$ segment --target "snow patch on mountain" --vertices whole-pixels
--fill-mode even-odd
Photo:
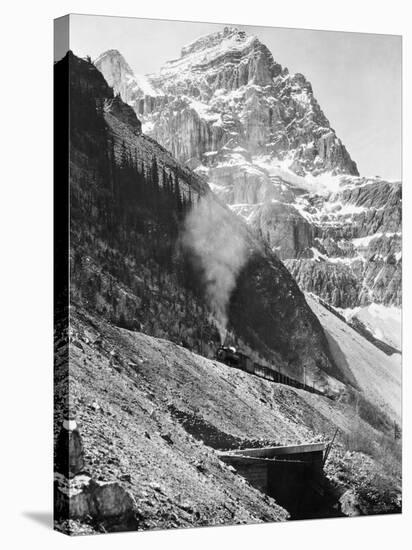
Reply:
[[[221,123],[221,113],[213,112],[209,106],[203,102],[192,99],[189,99],[189,103],[190,107],[196,111],[200,118],[208,121],[212,121],[215,123]]]
[[[152,121],[148,121],[142,124],[142,132],[145,134],[150,134],[153,128],[153,123]]]
[[[289,168],[293,161],[293,155],[288,154],[283,160],[274,159],[269,155],[258,156],[253,158],[254,163],[266,171],[271,176],[276,176],[288,183],[312,193],[324,196],[328,196],[340,190],[343,184],[342,176],[327,172],[321,174],[315,175],[308,173],[303,176],[297,174]]]
[[[353,319],[357,319],[361,321],[372,334],[378,339],[383,341],[401,351],[402,344],[401,337],[402,309],[392,306],[386,306],[382,304],[373,303],[365,307],[361,307],[342,309],[338,311],[349,321]]]
[[[155,97],[161,95],[160,90],[155,89],[148,76],[141,74],[135,74],[134,77],[130,81],[134,86],[135,91],[141,91],[145,95],[147,95],[151,97]]]
[[[382,237],[387,237],[387,238],[395,236],[401,236],[401,232],[387,232],[383,233],[381,232],[377,232],[377,233],[363,237],[352,239],[352,243],[356,248],[367,247],[373,240],[378,239]]]
[[[226,27],[223,32],[219,32],[214,35],[207,35],[196,40],[190,44],[182,48],[181,53],[181,58],[169,61],[161,68],[161,75],[166,76],[171,73],[174,75],[177,70],[182,79],[186,77],[185,73],[193,71],[199,71],[202,66],[208,65],[218,58],[224,55],[240,52],[251,46],[258,39],[253,36],[248,36],[243,32],[235,28]]]

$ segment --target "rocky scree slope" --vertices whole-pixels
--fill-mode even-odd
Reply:
[[[399,348],[401,339],[384,330],[382,319],[397,315],[387,308],[399,308],[401,301],[401,185],[376,178],[360,178],[355,164],[317,103],[310,84],[303,75],[290,73],[273,59],[271,52],[256,38],[234,28],[226,28],[222,31],[200,38],[182,49],[181,58],[166,63],[156,75],[135,75],[117,49],[103,53],[95,62],[109,83],[136,112],[143,123],[143,131],[165,146],[177,158],[205,177],[216,194],[248,222],[257,234],[264,238],[279,257],[284,260],[303,290],[315,293],[333,306],[344,309],[347,316],[365,324],[374,335]]]
[[[347,377],[353,377],[353,386],[357,387],[368,401],[376,406],[378,410],[384,411],[393,422],[400,423],[402,398],[401,383],[401,356],[397,354],[388,355],[368,341],[342,319],[323,305],[318,298],[312,295],[306,295],[307,301],[311,308],[316,314],[324,329],[329,342],[331,351],[336,362],[341,364],[341,370],[348,369]]]
[[[70,372],[66,364],[67,344],[59,344],[56,366],[56,438],[64,407],[68,382],[85,450],[86,469],[94,479],[120,483],[135,498],[138,529],[147,529],[248,523],[286,520],[288,514],[274,500],[254,489],[219,459],[213,450],[282,444],[292,444],[331,439],[337,426],[339,433],[326,468],[337,505],[343,505],[350,497],[357,504],[344,514],[363,514],[399,510],[400,494],[399,443],[393,442],[391,434],[368,415],[362,401],[355,407],[354,395],[334,401],[279,384],[274,384],[198,355],[172,342],[115,326],[75,305],[72,309],[69,339]],[[61,523],[58,528],[75,534],[101,530],[105,525],[82,520]]]
[[[246,224],[236,216],[213,195],[202,178],[180,164],[163,148],[150,138],[140,133],[140,125],[131,108],[115,95],[95,66],[70,54],[64,62],[69,65],[72,126],[70,156],[71,230],[71,301],[102,314],[117,325],[177,341],[208,356],[213,356],[220,341],[215,313],[207,297],[207,284],[197,259],[179,243],[185,216],[201,197],[212,202],[212,208],[220,213],[220,224],[246,241],[247,256],[227,305],[229,339],[254,358],[301,379],[306,368],[306,376],[318,386],[340,392],[346,379],[333,362],[324,332],[289,273],[277,257],[248,229]],[[56,70],[66,70],[62,64]]]
[[[288,517],[287,511],[246,483],[220,461],[215,453],[198,438],[193,437],[175,417],[177,412],[190,410],[196,419],[196,400],[194,396],[191,404],[184,406],[182,397],[177,397],[183,388],[196,387],[198,396],[205,379],[212,383],[215,391],[222,385],[225,396],[229,397],[236,380],[235,376],[226,384],[220,380],[221,375],[209,373],[208,362],[199,356],[197,362],[190,360],[192,353],[170,342],[156,339],[140,333],[118,328],[101,318],[92,316],[73,307],[69,340],[70,371],[64,359],[56,368],[55,409],[56,413],[55,434],[57,438],[67,397],[67,385],[70,385],[71,405],[77,414],[77,420],[85,451],[86,470],[92,478],[98,481],[118,483],[131,494],[136,503],[136,522],[138,530],[283,521]],[[120,529],[96,518],[77,518],[58,522],[57,529],[74,534]],[[222,433],[230,441],[242,442],[244,434],[230,436]],[[251,400],[251,407],[258,398]],[[223,406],[224,401],[215,404]]]

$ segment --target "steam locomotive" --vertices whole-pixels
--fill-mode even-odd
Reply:
[[[217,360],[226,364],[231,367],[239,369],[270,381],[287,385],[332,399],[333,398],[329,393],[324,390],[317,389],[312,386],[305,384],[279,372],[269,367],[259,364],[246,355],[240,352],[234,346],[220,346],[216,352],[216,358]]]

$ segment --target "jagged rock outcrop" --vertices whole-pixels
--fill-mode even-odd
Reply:
[[[132,70],[124,58],[123,58],[118,50],[113,49],[107,51],[94,62],[98,65],[108,84],[120,94],[124,102],[128,104],[133,103],[137,91],[134,82],[134,75]]]
[[[402,261],[401,238],[401,184],[387,182],[376,178],[372,180],[360,179],[342,180],[340,190],[325,197],[307,195],[299,197],[296,207],[312,226],[314,240],[311,249],[310,257],[305,260],[291,255],[286,263],[301,287],[316,294],[335,307],[344,308],[353,308],[374,303],[397,306],[401,306],[401,277]]]
[[[312,226],[292,205],[272,200],[272,202],[264,203],[261,208],[257,209],[250,215],[249,222],[251,227],[266,240],[281,259],[288,258],[297,258],[308,254],[308,250],[314,243],[313,230]]]
[[[132,128],[135,134],[141,134],[141,122],[136,116],[132,108],[121,100],[120,96],[116,95],[113,99],[106,99],[103,104],[103,108],[106,113],[110,113],[114,116],[120,121],[128,125],[129,128]]]

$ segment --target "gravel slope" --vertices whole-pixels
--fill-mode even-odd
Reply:
[[[339,344],[338,348],[331,347],[336,362],[341,364],[342,368],[349,369],[358,386],[369,400],[383,409],[395,421],[399,423],[401,418],[402,393],[401,388],[401,354],[395,354],[388,356],[369,342],[340,319],[321,305],[311,296],[307,294],[306,298],[309,305],[320,321],[329,339]]]
[[[383,467],[372,457],[365,462],[363,454],[357,452],[347,455],[346,444],[355,426],[372,441],[378,441],[382,435],[359,417],[344,395],[337,402],[278,384],[274,384],[197,355],[169,341],[122,329],[72,308],[70,346],[70,389],[85,447],[87,468],[95,479],[120,481],[134,496],[138,504],[140,529],[147,529],[261,522],[286,520],[289,515],[274,500],[256,490],[218,459],[214,449],[298,443],[331,439],[336,427],[341,429],[331,459],[328,474],[336,483],[338,496],[350,488],[357,473],[348,469],[348,463],[366,463],[368,481]],[[64,369],[62,364],[57,370],[56,407],[56,436],[59,428],[65,389]],[[90,526],[72,526],[71,531],[88,532]],[[341,465],[345,468],[345,482],[341,482]]]

